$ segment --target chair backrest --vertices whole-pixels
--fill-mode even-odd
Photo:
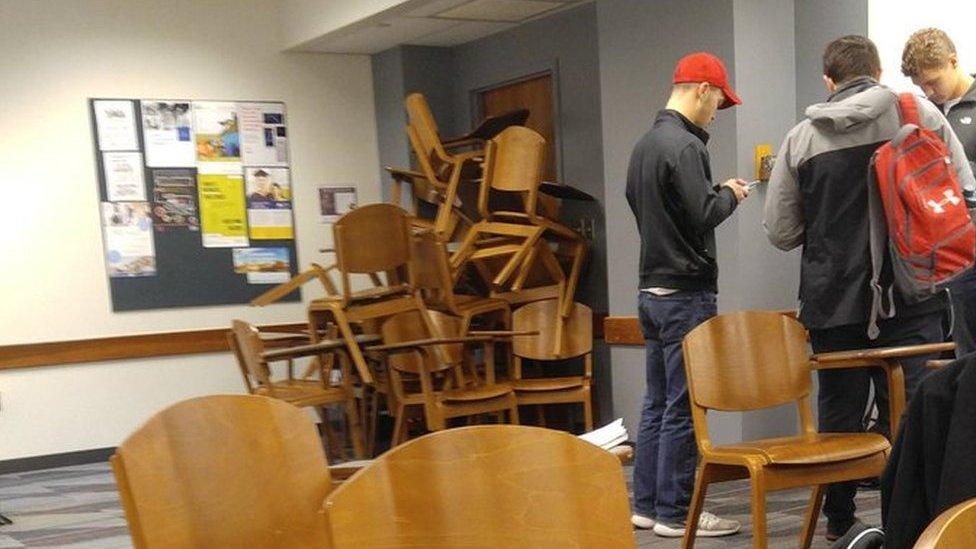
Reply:
[[[414,279],[414,287],[421,292],[424,302],[429,306],[456,310],[456,304],[454,292],[454,280],[451,272],[449,256],[445,243],[439,240],[433,232],[426,232],[412,237],[411,269]]]
[[[275,547],[332,548],[327,519],[319,510],[332,485],[321,441],[309,416],[290,404],[261,396],[219,395],[185,400],[158,413],[120,444],[111,460],[134,544],[136,548],[245,547]]]
[[[546,141],[540,134],[528,128],[520,126],[510,126],[501,132],[487,143],[484,160],[484,177],[479,194],[479,212],[484,217],[489,217],[489,190],[524,193],[525,211],[531,215],[535,215],[538,198],[538,190],[545,165]]]
[[[683,344],[685,364],[692,404],[702,408],[729,411],[747,411],[774,406],[807,398],[811,389],[809,359],[806,341],[806,331],[798,321],[773,311],[742,311],[717,316],[701,324],[686,335]]]
[[[409,223],[406,212],[398,206],[385,203],[377,203],[358,207],[342,216],[333,226],[335,252],[337,257],[337,267],[342,275],[343,292],[346,297],[352,292],[349,274],[364,274],[386,272],[388,284],[392,284],[396,277],[397,270],[408,266],[410,256]]]
[[[263,344],[258,331],[254,326],[242,320],[234,319],[232,323],[232,328],[228,336],[229,344],[236,358],[244,376],[246,385],[251,393],[258,387],[267,387],[269,391],[273,391],[270,381],[270,374],[266,362],[262,360]]]
[[[407,111],[409,124],[416,132],[420,146],[426,157],[434,159],[435,163],[439,159],[447,156],[440,139],[438,128],[429,105],[424,95],[420,93],[410,93],[405,100],[405,106]],[[415,151],[419,156],[421,151]]]
[[[619,459],[607,452],[564,432],[525,426],[492,425],[450,429],[427,435],[391,449],[330,494],[326,502],[336,545],[361,548],[384,547],[561,547],[635,548],[636,544],[629,518],[628,496]]]
[[[513,337],[512,347],[514,356],[535,360],[551,360],[571,358],[591,354],[593,344],[592,325],[592,309],[581,303],[574,303],[570,316],[564,319],[561,352],[560,356],[553,356],[552,352],[557,335],[556,320],[559,314],[558,300],[549,299],[529,303],[515,310],[512,315],[512,329],[518,331],[539,331],[538,335]]]
[[[976,547],[976,498],[958,504],[941,513],[923,532],[915,544],[913,549],[952,549]]]
[[[391,316],[384,321],[380,330],[384,343],[391,344],[440,337],[453,337],[459,335],[460,327],[458,319],[437,311],[426,311],[427,319],[422,311],[406,311]],[[401,372],[416,374],[421,372],[421,364],[426,365],[426,371],[430,373],[453,369],[456,376],[462,376],[460,365],[463,355],[463,344],[447,344],[428,348],[418,352],[406,352],[390,354],[387,362],[389,366]]]

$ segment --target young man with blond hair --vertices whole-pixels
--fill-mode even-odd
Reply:
[[[971,167],[976,171],[976,78],[962,69],[954,43],[945,32],[936,28],[925,28],[913,33],[904,47],[901,68],[903,74],[912,79],[930,101],[936,104],[945,116],[962,145]],[[960,356],[976,351],[976,268],[950,283],[949,288],[953,312],[953,339],[957,346],[956,355]],[[974,199],[970,194],[966,200],[971,203]]]

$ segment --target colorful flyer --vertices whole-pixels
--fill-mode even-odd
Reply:
[[[248,225],[251,239],[262,240],[293,239],[294,235],[292,211],[292,194],[289,179],[289,170],[285,168],[269,168],[245,168],[245,177],[247,200]]]
[[[197,207],[196,177],[194,169],[153,169],[151,177],[153,184],[153,206],[152,211],[155,230],[161,232],[173,229],[180,229],[194,231],[199,231],[199,214]]]
[[[150,167],[194,167],[196,159],[193,135],[191,106],[189,101],[175,101],[141,100],[143,134],[145,145],[146,165]]]
[[[355,208],[357,201],[357,192],[355,187],[319,187],[318,189],[321,223],[333,223],[338,220],[341,216]]]
[[[236,104],[231,102],[197,101],[192,104],[195,134],[196,152],[196,159],[200,162],[240,162],[240,135],[236,110]]]
[[[142,155],[138,152],[104,152],[103,157],[103,165],[108,201],[146,201],[146,193]]]
[[[99,151],[135,151],[139,150],[134,106],[132,100],[94,100],[93,104],[98,138]]]
[[[148,202],[102,202],[102,216],[108,273],[111,278],[156,276],[156,267],[151,218]]]
[[[282,247],[269,247],[265,248],[239,248],[233,250],[233,262],[235,273],[246,274],[248,284],[276,284],[287,282],[290,278],[290,272],[289,249]]]
[[[285,122],[285,107],[283,103],[238,103],[237,110],[239,117],[243,163],[247,166],[264,166],[280,167],[288,165],[287,133]]]
[[[242,175],[222,174],[206,174],[200,173],[197,178],[203,247],[212,248],[249,246],[245,218],[245,205]]]

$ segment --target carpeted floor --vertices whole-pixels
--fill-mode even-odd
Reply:
[[[99,463],[0,476],[0,512],[13,520],[14,524],[0,527],[0,548],[45,547],[104,548],[132,547],[108,463]],[[742,520],[743,530],[739,535],[723,538],[699,539],[696,548],[741,548],[752,547],[749,513],[749,488],[747,483],[738,481],[714,486],[709,493],[706,509],[727,518]],[[771,548],[795,547],[809,491],[793,490],[770,494],[768,501],[768,525]],[[880,524],[879,494],[875,491],[861,491],[858,496],[859,516],[869,524]],[[681,540],[660,538],[647,531],[637,531],[638,546],[642,548],[678,548]],[[825,523],[822,517],[813,548],[829,548],[823,536]]]

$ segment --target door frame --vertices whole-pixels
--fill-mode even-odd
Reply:
[[[481,119],[481,94],[486,91],[530,80],[544,76],[550,76],[552,91],[551,103],[553,110],[553,142],[551,149],[555,157],[556,178],[560,181],[564,181],[563,158],[561,127],[560,81],[559,74],[558,59],[553,59],[544,62],[525,64],[515,70],[504,71],[478,82],[468,90],[469,118],[473,123]]]

